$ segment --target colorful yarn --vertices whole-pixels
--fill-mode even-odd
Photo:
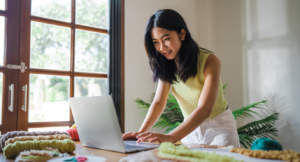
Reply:
[[[31,155],[27,156],[21,157],[21,159],[47,159],[50,157],[46,156],[42,156],[34,155]]]
[[[64,160],[64,162],[84,162],[88,160],[86,157],[76,157],[78,158],[74,157],[73,158]]]
[[[64,162],[77,162],[76,157],[72,157],[74,158],[64,160]]]
[[[169,142],[163,142],[158,149],[159,151],[157,155],[161,158],[170,160],[175,161],[201,161],[226,162],[242,162],[238,160],[237,160],[232,157],[229,157],[225,155],[220,155],[213,153],[203,152],[196,150],[191,150],[185,146],[184,145],[176,146],[173,144]]]
[[[34,139],[39,140],[59,140],[70,139],[72,138],[68,135],[64,134],[56,134],[56,135],[40,136],[23,136],[11,138],[5,141],[5,146],[6,146],[10,143],[14,143],[16,141],[33,141]]]
[[[47,147],[57,148],[61,153],[67,152],[68,153],[73,153],[73,152],[75,149],[75,142],[69,139],[59,140],[45,140],[39,141],[35,139],[32,141],[16,141],[15,143],[11,144],[11,143],[6,146],[3,150],[3,155],[7,158],[11,158],[16,156],[20,154],[20,152],[27,150],[31,150],[33,149],[38,150],[42,150]]]
[[[32,150],[28,151],[29,150],[21,152],[20,153],[21,158],[26,157],[31,155],[38,156],[42,156],[55,157],[59,156],[59,154],[58,150],[56,151],[39,150]]]
[[[11,131],[13,132],[8,132],[5,134],[1,135],[0,144],[1,148],[0,146],[0,151],[2,151],[2,150],[5,146],[5,141],[10,138],[13,138],[17,136],[31,136],[48,135],[63,134],[70,135],[67,132],[63,131],[42,131],[44,132],[39,131],[35,132],[19,131]]]
[[[88,160],[86,157],[78,157],[76,158],[77,162],[84,162]]]
[[[71,127],[71,129],[77,129],[76,124],[73,124]]]
[[[77,141],[81,140],[79,138],[79,137],[77,129],[70,129],[66,130],[70,135],[72,139],[72,140]]]
[[[281,144],[278,142],[274,140],[267,138],[259,138],[257,139],[252,143],[251,150],[262,150],[266,151],[273,150],[283,150]]]

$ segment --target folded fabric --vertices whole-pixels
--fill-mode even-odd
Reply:
[[[70,129],[66,130],[70,135],[72,139],[72,140],[77,141],[81,140],[79,138],[79,137],[77,129]]]
[[[8,144],[3,150],[3,155],[7,158],[12,158],[17,156],[21,153],[20,152],[27,150],[33,150],[31,149],[38,150],[42,150],[47,147],[50,147],[58,149],[59,152],[63,153],[67,152],[68,153],[73,153],[73,152],[75,149],[75,142],[69,139],[59,140],[43,140],[39,141],[35,139],[32,141],[16,141],[16,142],[12,144],[13,143]]]
[[[39,140],[59,140],[70,139],[72,138],[68,135],[64,134],[58,134],[54,135],[40,136],[18,136],[13,138],[9,138],[9,139],[5,141],[5,146],[6,146],[10,143],[14,143],[16,141],[33,141],[34,139]]]
[[[13,132],[8,132],[5,134],[1,135],[0,144],[0,151],[2,151],[2,150],[5,146],[5,141],[10,138],[13,138],[17,136],[31,136],[46,135],[63,134],[70,135],[67,132],[63,131],[42,131],[44,132],[39,131],[35,132],[19,131],[11,131]]]

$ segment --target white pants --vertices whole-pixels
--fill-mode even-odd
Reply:
[[[182,139],[181,142],[186,143],[190,143],[205,144],[210,145],[227,146],[231,145],[237,148],[241,147],[240,146],[239,139],[237,131],[236,121],[234,118],[230,109],[227,109],[221,114],[211,119],[205,121],[198,127],[192,132]]]

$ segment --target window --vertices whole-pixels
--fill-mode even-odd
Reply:
[[[0,81],[4,80],[9,83],[14,80],[14,106],[15,111],[12,112],[4,111],[2,129],[3,133],[13,130],[40,130],[62,129],[72,125],[74,122],[68,103],[68,97],[75,97],[96,96],[113,94],[114,100],[120,121],[122,126],[123,117],[121,108],[123,100],[121,94],[123,92],[122,85],[122,65],[114,63],[122,63],[121,24],[121,0],[50,0],[46,1],[34,0],[9,0],[7,6],[7,12],[19,11],[14,14],[15,18],[11,20],[13,25],[18,27],[14,30],[18,32],[11,42],[17,41],[19,49],[13,58],[1,67],[1,58],[0,60]],[[22,63],[27,67],[24,72],[14,69],[7,69],[7,63],[18,65]],[[11,14],[6,14],[6,9],[0,12],[0,58],[1,56],[1,29],[1,18]],[[8,78],[1,79],[6,71],[14,72],[13,76],[8,76]],[[12,44],[7,36],[7,49]],[[3,90],[3,96],[9,95],[10,91]],[[7,26],[10,26],[10,17],[7,17]],[[5,107],[10,102],[3,99]],[[4,89],[10,90],[9,88],[4,85]],[[6,52],[6,57],[1,57],[6,58],[10,56]],[[12,122],[11,127],[6,124]],[[11,34],[7,29],[7,35]],[[14,118],[6,118],[7,115]]]

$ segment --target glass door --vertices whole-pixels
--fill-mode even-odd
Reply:
[[[109,47],[108,22],[108,0],[49,0],[45,1],[37,0],[21,0],[20,33],[20,63],[23,62],[29,67],[24,73],[19,72],[18,106],[18,117],[17,130],[64,130],[71,126],[74,122],[69,106],[68,97],[99,96],[108,94],[108,80],[107,76],[109,55],[108,51]]]

